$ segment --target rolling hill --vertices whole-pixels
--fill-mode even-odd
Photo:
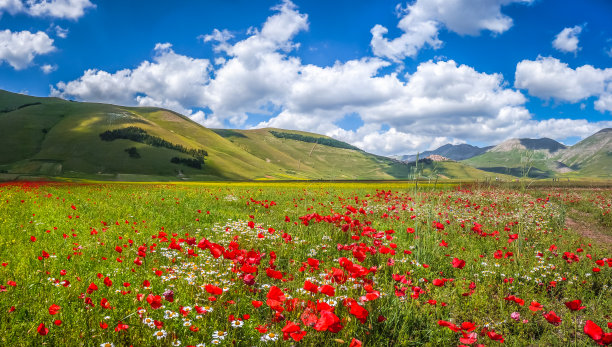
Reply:
[[[119,180],[175,180],[179,179],[206,180],[302,179],[406,179],[414,176],[414,169],[406,163],[368,153],[346,143],[318,134],[278,129],[236,130],[206,128],[175,112],[153,107],[126,107],[107,104],[74,102],[56,98],[39,98],[0,90],[0,172],[12,179],[18,175]],[[484,177],[488,174],[459,163],[427,164],[421,165],[424,172],[442,177],[467,179]]]
[[[606,128],[590,136],[561,152],[554,158],[568,166],[573,170],[577,170],[579,174],[583,176],[608,178],[612,177],[612,128]]]
[[[534,178],[543,178],[554,177],[566,167],[562,163],[558,163],[552,158],[557,154],[566,149],[566,146],[554,140],[547,138],[540,139],[509,139],[497,145],[480,155],[467,159],[462,162],[481,170],[492,172],[508,174],[519,177],[527,176]]]

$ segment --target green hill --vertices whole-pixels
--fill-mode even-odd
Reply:
[[[544,138],[542,139],[512,139],[505,141],[482,154],[462,161],[461,162],[484,171],[510,175],[517,177],[543,178],[554,177],[564,171],[564,165],[554,160],[555,156],[567,147],[552,139]]]
[[[175,112],[152,107],[125,107],[107,104],[74,102],[55,98],[41,98],[0,91],[0,174],[13,175],[63,177],[118,180],[173,180],[180,179],[203,180],[300,179],[407,179],[414,176],[414,170],[410,165],[388,158],[367,153],[349,144],[318,134],[278,129],[237,130],[221,129],[208,129]],[[486,173],[456,163],[440,165],[429,173],[440,177],[467,179],[485,177]],[[429,169],[425,164],[423,173]]]
[[[566,165],[578,171],[567,175],[591,177],[608,178],[612,177],[612,128],[603,129],[591,136],[584,139],[566,150],[562,151],[555,159],[562,162]]]

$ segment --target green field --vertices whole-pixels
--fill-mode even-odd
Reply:
[[[592,345],[612,339],[608,325],[612,308],[611,215],[612,189],[580,189],[561,186],[526,189],[524,182],[513,188],[504,184],[469,185],[401,182],[343,183],[278,183],[266,182],[175,184],[90,184],[23,182],[0,185],[0,340],[6,345],[194,345],[309,345],[346,346],[360,342],[365,346],[400,345],[456,346],[463,345]],[[594,325],[601,327],[602,335],[597,335]]]

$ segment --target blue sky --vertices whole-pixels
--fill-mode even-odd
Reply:
[[[378,154],[402,154],[431,149],[447,143],[493,144],[512,137],[550,137],[571,144],[612,123],[612,2],[604,0],[571,1],[561,0],[515,0],[317,1],[145,1],[39,0],[35,1],[0,0],[0,88],[40,96],[52,95],[75,100],[164,107],[177,111],[208,127],[247,128],[269,126],[318,132],[341,139]]]

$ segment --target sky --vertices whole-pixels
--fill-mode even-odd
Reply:
[[[407,2],[386,0],[203,1],[105,0],[0,0],[0,89],[33,95],[133,106],[159,106],[179,112],[207,127],[244,129],[271,127],[317,132],[348,142],[370,152],[383,155],[399,155],[434,149],[446,143],[467,143],[480,146],[495,144],[509,138],[552,138],[570,145],[612,124],[612,0],[412,0]]]

